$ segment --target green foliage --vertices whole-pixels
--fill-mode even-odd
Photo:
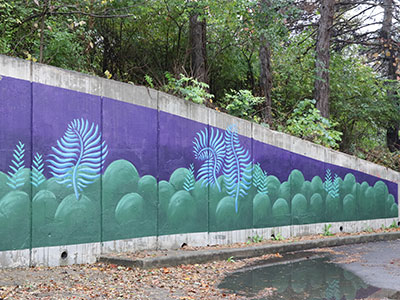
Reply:
[[[230,256],[227,260],[228,263],[234,263],[235,262],[234,257],[235,256]]]
[[[330,230],[332,226],[331,224],[326,224],[324,225],[323,234],[321,235],[326,236],[332,236],[335,235],[331,233]]]
[[[321,116],[319,111],[315,107],[315,100],[306,99],[298,103],[287,123],[286,132],[304,139],[309,140],[321,145],[335,149],[339,147],[341,133],[333,128],[338,125]]]
[[[261,243],[264,239],[263,237],[258,235],[257,233],[256,235],[254,235],[250,237],[248,237],[248,239],[247,244],[254,243]]]
[[[393,220],[392,224],[388,227],[391,228],[395,228],[393,229],[399,228],[399,227],[395,220]]]
[[[273,233],[271,237],[272,240],[276,241],[280,241],[284,240],[284,237],[280,234],[282,233]]]
[[[341,149],[348,152],[357,153],[359,149],[371,150],[386,143],[385,138],[381,133],[382,129],[393,119],[399,119],[399,115],[398,108],[394,107],[394,101],[391,101],[387,95],[388,88],[390,87],[381,75],[373,70],[372,67],[365,63],[365,59],[359,55],[359,48],[355,47],[348,47],[344,53],[333,53],[331,60],[330,69],[331,108],[332,116],[338,123],[336,127],[343,134],[342,138]]]
[[[146,82],[150,88],[154,88],[154,85],[152,77],[146,74],[145,77],[144,76]]]
[[[231,90],[230,93],[226,93],[222,101],[224,107],[228,113],[234,116],[249,120],[253,120],[259,123],[260,119],[258,115],[257,116],[258,111],[257,107],[265,100],[263,97],[257,97],[253,96],[252,92],[248,90],[241,90],[237,91]]]
[[[198,104],[202,104],[206,101],[210,101],[215,96],[207,92],[209,88],[208,83],[200,82],[195,79],[191,77],[187,77],[181,73],[179,79],[174,78],[168,71],[165,75],[168,81],[168,83],[163,88],[166,92],[170,92],[178,96],[182,97],[186,100],[191,101]]]
[[[365,232],[372,233],[373,231],[373,229],[369,226],[367,226],[364,230]]]

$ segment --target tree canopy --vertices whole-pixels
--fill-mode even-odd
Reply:
[[[0,53],[135,84],[145,85],[180,95],[191,101],[202,103],[212,108],[260,123],[273,129],[284,131],[321,144],[400,170],[399,107],[400,58],[400,0],[273,0],[214,0],[26,0],[4,1],[0,3]]]

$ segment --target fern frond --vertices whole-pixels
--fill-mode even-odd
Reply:
[[[55,177],[60,184],[65,184],[69,187],[73,187],[76,199],[79,199],[79,192],[88,185],[92,183],[99,176],[106,157],[108,153],[107,146],[104,141],[101,141],[101,133],[99,133],[98,126],[93,123],[90,126],[88,121],[76,119],[69,124],[63,137],[57,141],[57,147],[51,147],[54,153],[50,155],[51,159],[46,160],[50,163],[48,167],[51,169],[50,173]]]
[[[43,156],[38,153],[36,153],[33,159],[32,165],[31,182],[33,186],[37,187],[42,183],[44,182],[46,178],[45,177],[43,174],[44,169]]]
[[[198,132],[193,142],[194,146],[193,150],[195,159],[199,160],[204,161],[197,173],[197,180],[201,180],[202,184],[206,183],[206,186],[216,184],[219,191],[221,191],[221,188],[218,182],[217,177],[222,168],[224,160],[225,154],[225,146],[223,136],[218,129],[214,130],[211,126],[210,133],[206,127],[203,131]]]
[[[189,172],[186,177],[185,180],[184,184],[183,186],[185,190],[189,192],[190,191],[194,189],[195,184],[194,169],[194,165],[192,164],[190,164],[189,168]]]
[[[340,178],[336,173],[334,176],[334,179],[331,186],[330,192],[329,192],[332,198],[336,198],[339,197],[339,178]]]
[[[260,165],[258,162],[257,164],[253,166],[253,183],[254,185],[257,189],[258,193],[267,195],[268,194],[267,183],[267,172],[262,170]]]
[[[7,185],[11,187],[12,189],[16,189],[24,185],[23,170],[25,166],[24,163],[24,151],[25,153],[24,145],[20,140],[19,142],[16,146],[16,149],[14,149],[13,158],[14,158],[11,162],[11,163],[10,167],[11,171],[8,171],[8,176],[9,174]]]
[[[331,171],[332,170],[328,169],[326,171],[325,177],[325,181],[323,185],[324,188],[327,193],[329,193],[331,189],[332,185],[332,178]]]
[[[227,192],[235,201],[235,211],[238,212],[238,198],[247,195],[247,191],[250,187],[252,180],[252,163],[248,151],[241,146],[238,135],[236,125],[230,125],[225,132],[225,142],[226,152],[225,163],[223,172],[225,185]]]
[[[334,177],[335,178],[332,178],[332,174],[329,168],[328,170],[327,168],[326,172],[324,186],[325,191],[333,198],[337,198],[339,195],[339,178],[340,178],[335,172]]]

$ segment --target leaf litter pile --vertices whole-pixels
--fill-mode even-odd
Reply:
[[[261,291],[253,298],[249,298],[224,291],[217,287],[220,282],[228,273],[260,261],[266,261],[284,257],[278,253],[274,254],[269,254],[259,257],[237,260],[233,258],[223,261],[216,261],[202,264],[188,265],[181,265],[176,267],[158,268],[147,270],[101,263],[55,267],[40,267],[5,269],[0,269],[0,300],[11,299],[106,299],[129,299],[180,300],[203,299],[213,300],[226,299],[259,299],[274,293],[274,288],[268,287]],[[300,240],[325,238],[321,236],[300,237]],[[248,247],[246,243],[223,247]],[[297,237],[283,242],[290,242],[299,241]],[[320,249],[317,251],[331,252],[331,249]],[[185,250],[199,250],[197,248]],[[397,260],[394,264],[400,264]]]
[[[206,264],[184,265],[167,268],[159,268],[147,270],[100,263],[57,267],[42,267],[7,269],[0,270],[0,299],[158,299],[162,300],[175,299],[181,300],[200,299],[250,299],[237,295],[228,293],[216,287],[226,274],[255,261],[259,259],[267,259],[271,257],[279,257],[281,254],[270,254],[262,257],[247,259],[236,261],[232,259],[228,261],[211,262]],[[267,288],[259,293],[258,297],[268,295],[273,292],[273,288]]]

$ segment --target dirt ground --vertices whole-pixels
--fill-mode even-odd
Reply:
[[[212,262],[204,264],[186,265],[175,267],[146,270],[101,263],[56,267],[41,267],[6,269],[0,269],[0,299],[104,299],[140,299],[167,300],[178,299],[182,300],[197,299],[249,299],[218,289],[218,283],[230,272],[261,260],[285,259],[285,254],[274,253],[255,258],[241,260],[229,259],[225,261]],[[330,238],[319,235],[289,239],[282,241],[263,241],[260,243],[288,243],[300,240]],[[253,299],[273,293],[273,289],[268,287]],[[131,257],[150,255],[150,252],[131,253]],[[246,247],[255,243],[242,243],[229,246],[233,247]],[[187,247],[184,251],[194,251],[199,249]],[[398,228],[386,229],[386,231],[398,231]],[[383,232],[382,230],[366,232],[369,233]],[[350,234],[337,234],[336,237]],[[212,248],[224,248],[220,246]],[[326,249],[328,253],[332,249]]]

